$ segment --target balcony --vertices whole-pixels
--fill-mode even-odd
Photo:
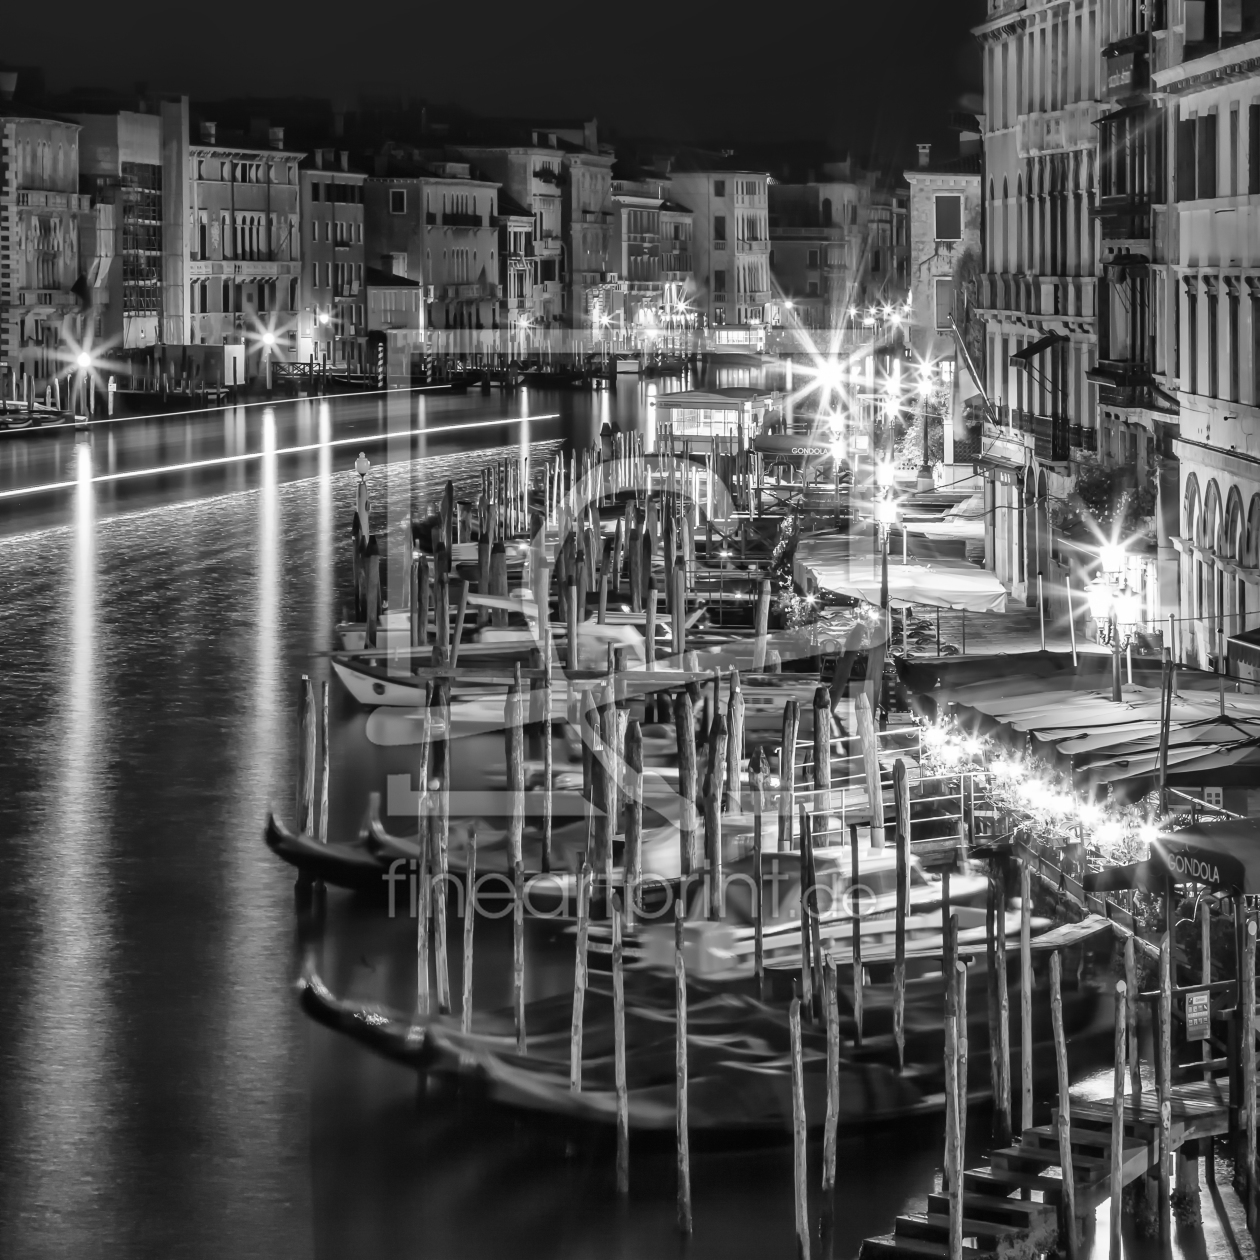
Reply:
[[[1037,415],[1012,408],[1010,414],[1012,426],[1033,437],[1036,455],[1040,460],[1061,463],[1069,462],[1073,427],[1066,417]]]
[[[1148,239],[1151,234],[1151,201],[1148,194],[1127,193],[1100,197],[1091,210],[1101,225],[1104,239]]]
[[[442,219],[442,226],[466,228],[479,228],[485,226],[484,218],[480,215],[462,212],[443,212]]]
[[[79,299],[74,293],[53,289],[23,288],[18,291],[18,305],[28,308],[71,308],[79,305]]]
[[[978,286],[978,306],[982,309],[1000,312],[1005,311],[1033,316],[1090,319],[1096,315],[1096,280],[1092,277],[1048,277],[990,273],[980,278]]]
[[[769,241],[764,239],[757,240],[738,240],[736,243],[736,252],[743,253],[765,253],[769,251]]]
[[[499,286],[494,283],[469,282],[463,283],[448,284],[441,286],[441,296],[443,301],[452,302],[477,301],[488,299],[496,299],[499,295]]]

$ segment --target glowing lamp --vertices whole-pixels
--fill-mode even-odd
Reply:
[[[1136,625],[1140,618],[1141,602],[1137,593],[1126,587],[1115,597],[1116,616],[1119,622],[1128,625]]]
[[[91,356],[85,351],[79,353],[75,361],[80,369],[88,369],[91,365]]]
[[[270,331],[268,331],[263,334],[261,339],[264,346],[270,347],[275,344],[275,335]]]
[[[366,457],[366,454],[361,451],[354,464],[355,470],[361,478],[365,478],[372,462]]]
[[[1123,544],[1109,543],[1101,546],[1099,550],[1099,556],[1102,569],[1106,572],[1111,573],[1119,572],[1125,567],[1126,553]]]
[[[888,499],[880,499],[875,506],[875,515],[878,522],[886,526],[894,524],[897,519],[898,512],[896,503]]]
[[[1102,621],[1109,616],[1112,606],[1112,594],[1105,582],[1097,581],[1087,587],[1087,593],[1091,614],[1095,621]]]
[[[326,311],[320,311],[318,318],[320,325],[327,325],[330,321],[330,314]],[[263,340],[266,341],[266,335]],[[267,334],[269,337],[271,334]]]
[[[886,488],[892,486],[894,482],[895,471],[893,463],[887,459],[877,464],[875,471],[877,483],[881,486]]]
[[[1158,828],[1150,822],[1141,826],[1138,833],[1140,840],[1148,846],[1158,840],[1160,833]]]

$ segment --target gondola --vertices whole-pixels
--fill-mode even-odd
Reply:
[[[473,1032],[462,1033],[458,1016],[411,1017],[384,1006],[336,997],[308,958],[298,986],[302,1008],[313,1020],[355,1039],[381,1055],[426,1073],[476,1080],[492,1101],[530,1112],[604,1124],[615,1121],[610,976],[592,972],[585,1002],[581,1091],[570,1090],[569,1057],[572,1006],[568,993],[534,1001],[526,1005],[527,1053],[518,1053],[512,1012],[476,1013]],[[745,990],[688,980],[689,1119],[692,1132],[787,1134],[792,1128],[791,1065],[786,1002],[764,1002]],[[891,995],[886,986],[866,993],[866,1036],[859,1048],[848,990],[841,989],[840,1125],[856,1128],[943,1110],[943,986],[939,970],[908,981],[906,1005],[906,1068],[898,1070],[891,1035]],[[626,980],[626,1061],[630,1127],[637,1130],[671,1130],[675,1123],[675,1026],[673,978],[649,973],[629,973]],[[969,1096],[976,1103],[991,1095],[983,964],[971,968]],[[804,1094],[808,1126],[817,1129],[825,1118],[826,1027],[806,1021],[803,1027]],[[1069,1040],[1078,1049],[1090,1032],[1102,1032],[1106,1014],[1095,989],[1087,984],[1065,993],[1064,1014]],[[1036,1043],[1047,1048],[1051,1032],[1048,1001],[1034,1002]],[[1033,1060],[1045,1068],[1054,1058],[1043,1050]],[[1012,964],[1013,1002],[1017,1001],[1018,965]]]

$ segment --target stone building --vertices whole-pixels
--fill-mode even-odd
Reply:
[[[1035,598],[1037,575],[1052,578],[1051,504],[1070,495],[1079,461],[1097,451],[1097,389],[1088,377],[1097,360],[1096,239],[1091,214],[1095,194],[1100,87],[1099,0],[1067,5],[1049,0],[989,0],[987,20],[975,30],[983,46],[984,263],[975,300],[986,326],[984,375],[992,408],[984,423],[987,564],[1018,599]]]
[[[284,128],[270,128],[262,146],[243,137],[220,136],[214,121],[202,121],[197,142],[188,141],[186,162],[188,345],[243,345],[246,379],[258,376],[265,356],[296,357],[299,351],[298,318],[300,303],[301,244],[299,164],[304,154],[284,148]]]
[[[693,215],[693,259],[697,290],[694,305],[709,325],[742,330],[746,335],[776,321],[769,262],[770,242],[768,192],[770,177],[764,172],[717,168],[683,161],[669,171],[671,199],[690,209]]]
[[[667,185],[660,179],[617,179],[612,184],[613,213],[608,278],[618,284],[613,307],[607,312],[621,332],[639,339],[655,337],[658,331],[682,331],[687,325],[690,295],[694,288],[691,267],[693,216],[687,208],[669,199]]]
[[[301,204],[300,215],[302,246],[298,325],[298,358],[308,360],[362,370],[365,365],[367,325],[364,294],[366,173],[351,168],[348,151],[317,148],[303,162],[299,171]]]
[[[89,197],[79,191],[79,123],[14,102],[16,75],[10,72],[0,75],[0,167],[6,176],[0,186],[0,362],[8,391],[30,389],[42,397],[51,379],[65,370],[69,345],[80,343],[90,327],[90,290],[80,254],[81,219],[92,214]]]
[[[1229,639],[1260,627],[1260,4],[1245,4],[1185,7],[1185,30],[1172,29],[1166,64],[1154,68],[1151,85],[1167,98],[1167,165],[1171,192],[1160,246],[1168,251],[1170,277],[1165,289],[1171,322],[1167,366],[1179,402],[1180,432],[1169,440],[1180,474],[1179,512],[1171,540],[1177,554],[1180,583],[1178,632],[1172,643],[1180,659],[1207,667],[1217,665]]]
[[[378,159],[376,173],[366,182],[365,232],[372,255],[367,261],[382,270],[424,285],[424,330],[438,333],[497,329],[499,325],[498,181],[474,177],[469,163],[423,153],[393,149]]]

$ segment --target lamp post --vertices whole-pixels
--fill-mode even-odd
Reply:
[[[1131,637],[1140,616],[1140,596],[1129,587],[1124,575],[1126,567],[1124,547],[1114,544],[1109,544],[1100,548],[1100,572],[1086,590],[1095,623],[1106,620],[1112,648],[1112,701],[1121,702],[1121,674],[1122,626],[1127,643]]]

